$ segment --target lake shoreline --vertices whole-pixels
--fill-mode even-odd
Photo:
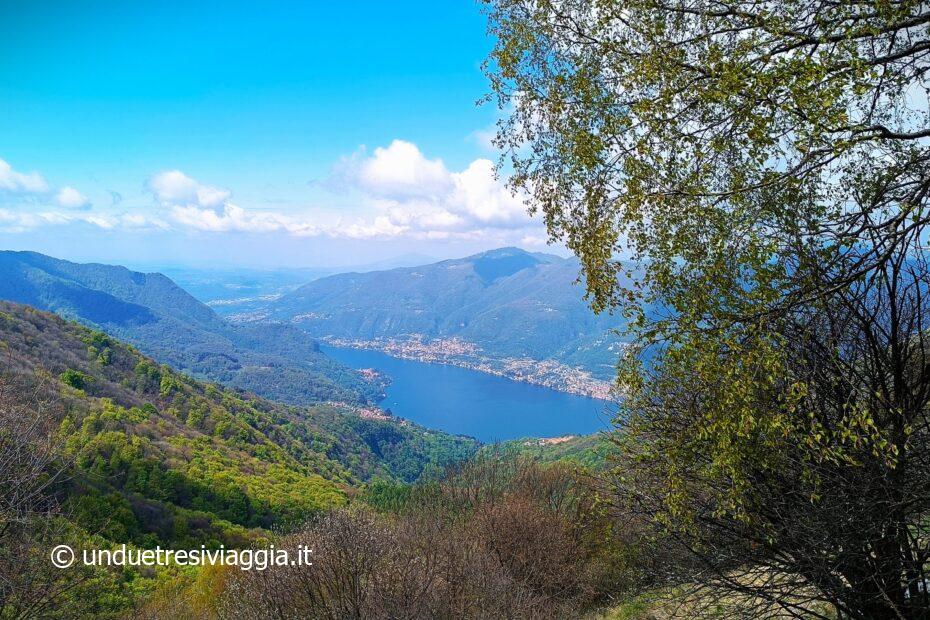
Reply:
[[[572,394],[495,374],[482,372],[452,364],[441,364],[401,358],[370,348],[334,347],[324,343],[321,349],[336,360],[356,370],[373,369],[390,377],[385,397],[376,405],[388,414],[431,429],[475,438],[485,444],[529,437],[553,437],[588,434],[608,428],[610,402],[581,395]]]
[[[504,378],[509,380],[547,388],[555,391],[607,402],[616,402],[613,385],[609,382],[593,378],[589,372],[579,368],[570,367],[551,360],[545,361],[528,358],[497,358],[479,354],[476,346],[454,338],[437,340],[426,343],[419,340],[380,339],[376,340],[354,340],[323,336],[320,341],[329,347],[377,351],[394,358],[432,364],[453,366]]]

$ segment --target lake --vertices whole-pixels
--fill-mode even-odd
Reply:
[[[609,428],[608,404],[603,401],[561,392],[542,387],[455,366],[426,363],[392,357],[378,351],[325,346],[320,347],[328,355],[352,368],[373,368],[389,376],[392,381],[380,406],[396,415],[427,427],[451,433],[472,436],[484,442],[490,442],[527,437],[552,437],[570,434],[587,434]]]

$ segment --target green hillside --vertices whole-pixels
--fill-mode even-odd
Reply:
[[[234,542],[248,530],[306,518],[308,514],[344,502],[346,489],[372,477],[412,482],[425,471],[472,454],[477,442],[427,430],[405,422],[362,418],[350,409],[327,406],[300,408],[280,405],[191,379],[156,362],[108,336],[25,306],[0,301],[0,341],[9,357],[5,370],[61,401],[59,425],[63,439],[63,455],[74,465],[75,475],[66,494],[78,522],[90,529],[111,528],[117,539],[151,542],[200,541],[217,538]],[[99,518],[116,514],[119,518],[105,526]]]
[[[303,331],[285,326],[233,326],[163,275],[138,273],[119,266],[73,263],[30,252],[0,252],[0,298],[51,311],[93,327],[138,346],[144,352],[160,361],[198,377],[253,391],[262,396],[294,404],[304,404],[323,401],[370,402],[377,400],[382,386],[366,381],[356,373],[321,353],[316,342]]]

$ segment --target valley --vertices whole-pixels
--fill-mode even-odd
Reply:
[[[429,264],[378,271],[346,273],[323,277],[265,300],[233,298],[211,301],[212,308],[237,325],[288,324],[334,346],[377,350],[396,357],[430,363],[449,364],[573,394],[606,400],[613,398],[611,389],[616,360],[625,347],[623,319],[612,315],[595,315],[586,303],[577,260],[512,248],[501,248],[476,255]]]
[[[330,276],[294,288],[294,279],[314,274],[308,270],[285,270],[279,275],[263,272],[200,272],[195,269],[173,269],[202,298],[222,291],[260,293],[285,285],[291,292],[215,300],[211,308],[161,273],[139,273],[119,266],[74,263],[31,252],[0,252],[0,298],[54,312],[128,342],[159,362],[193,376],[290,405],[331,405],[364,418],[403,424],[405,420],[490,442],[532,436],[541,437],[582,434],[604,429],[609,423],[604,410],[614,398],[601,359],[614,359],[624,344],[611,333],[608,322],[591,317],[574,282],[575,264],[558,257],[505,248],[479,255],[422,266]],[[555,322],[542,329],[529,324],[551,316]],[[219,314],[246,305],[250,313]],[[439,318],[455,311],[459,314],[443,323]],[[515,297],[508,292],[514,285],[523,291]]]
[[[133,344],[159,361],[198,378],[211,380],[290,404],[306,404],[330,400],[364,404],[378,399],[383,387],[344,367],[320,352],[317,341],[302,330],[283,324],[235,325],[224,319],[163,274],[138,272],[114,265],[75,263],[36,253],[0,251],[0,298],[54,312]]]

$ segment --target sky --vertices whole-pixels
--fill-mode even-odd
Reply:
[[[0,0],[0,248],[40,251],[69,260],[202,266],[305,267],[362,264],[414,253],[446,259],[509,244],[545,251],[545,229],[494,173],[497,154],[489,141],[501,112],[493,105],[476,105],[489,89],[480,66],[492,46],[479,5],[472,0],[331,3],[315,2],[16,2]]]

